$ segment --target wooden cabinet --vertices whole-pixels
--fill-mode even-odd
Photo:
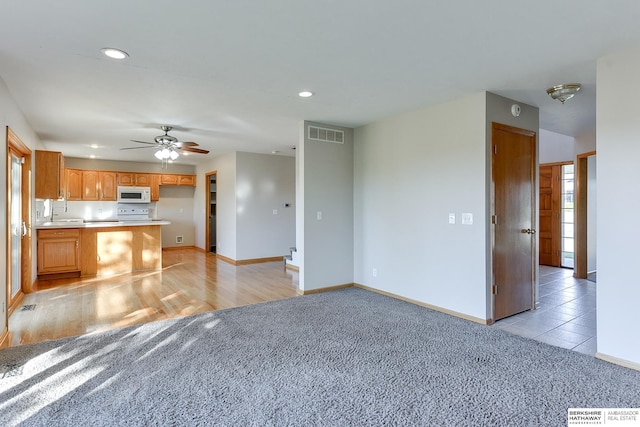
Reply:
[[[162,268],[161,225],[149,225],[145,226],[131,226],[95,228],[87,228],[81,229],[81,276],[90,276],[94,275],[103,276],[136,271],[151,270],[158,270]]]
[[[116,172],[103,171],[85,170],[82,173],[82,185],[83,189],[82,194],[82,200],[91,201],[97,201],[101,200],[108,201],[115,201],[117,198],[117,193]]]
[[[72,201],[117,201],[117,186],[138,186],[151,187],[151,202],[158,201],[160,197],[159,193],[161,185],[185,186],[196,186],[196,175],[164,174],[124,172],[71,169],[65,169],[65,177],[66,199]]]
[[[80,233],[80,229],[48,229],[46,230],[38,230],[37,235],[38,240],[37,245],[37,253],[38,275],[63,273],[80,272],[80,253],[79,249]]]
[[[65,194],[64,158],[62,153],[49,151],[36,150],[36,174],[35,172],[36,184],[35,197],[39,199],[54,199],[63,198]]]
[[[100,174],[101,200],[110,201],[117,201],[117,172],[101,171]]]
[[[151,199],[149,199],[153,202],[159,200],[159,195],[160,185],[161,175],[157,174],[152,174],[151,177],[150,195]]]
[[[195,175],[189,175],[167,174],[163,174],[161,177],[161,185],[168,185],[191,186],[195,186],[196,182]]]
[[[82,186],[82,170],[74,169],[65,169],[65,181],[66,193],[65,198],[69,201],[82,200],[82,193],[83,195]]]
[[[117,179],[118,185],[125,186],[151,186],[151,178],[152,174],[146,173],[122,172],[117,172]]]

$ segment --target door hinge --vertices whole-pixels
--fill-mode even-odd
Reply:
[[[497,215],[492,215],[491,218],[491,223],[495,225],[496,224],[498,223],[498,219]]]
[[[497,145],[494,145],[493,148],[494,154],[497,154]]]
[[[498,293],[498,287],[497,285],[493,285],[492,288],[492,293],[493,295],[497,295]]]

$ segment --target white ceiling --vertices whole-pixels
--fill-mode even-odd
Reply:
[[[487,90],[540,108],[541,128],[572,136],[595,129],[596,61],[600,56],[640,45],[640,3],[636,0],[540,0],[527,2],[508,0],[399,0],[391,2],[364,0],[177,0],[90,0],[2,0],[0,7],[0,75],[47,149],[61,151],[67,156],[84,157],[94,153],[104,159],[153,161],[152,150],[119,150],[136,145],[130,139],[149,141],[159,134],[162,123],[176,127],[170,134],[182,141],[196,141],[211,154],[181,157],[179,163],[193,164],[230,151],[293,154],[291,147],[297,144],[300,119],[355,127],[383,118]],[[545,90],[554,84],[582,82],[583,90],[564,105],[550,99]],[[103,57],[99,49],[113,46],[129,52],[130,58],[120,62]],[[305,100],[296,95],[305,88],[317,94]]]

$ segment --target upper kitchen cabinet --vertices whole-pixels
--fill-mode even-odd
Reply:
[[[117,181],[118,185],[125,186],[151,186],[151,174],[147,173],[121,172],[117,172]]]
[[[36,150],[36,186],[35,197],[39,199],[57,199],[65,197],[64,158],[61,152],[54,152],[50,151]]]
[[[82,180],[83,171],[76,169],[65,169],[66,195],[66,200],[71,201],[75,201],[82,200],[83,193]]]
[[[82,185],[83,189],[82,196],[82,200],[91,201],[115,201],[117,198],[117,186],[116,173],[107,171],[83,170],[82,173]]]
[[[161,175],[157,174],[152,174],[151,177],[150,195],[150,199],[152,202],[157,201],[159,201],[159,191],[160,187]]]
[[[163,185],[169,185],[190,186],[195,186],[195,175],[189,175],[167,174],[162,174],[160,184]]]

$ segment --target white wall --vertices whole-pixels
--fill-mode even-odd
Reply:
[[[638,194],[640,146],[640,103],[640,85],[632,84],[640,73],[640,49],[599,58],[597,66],[597,118],[598,194],[597,219],[598,261],[597,322],[597,351],[600,356],[612,357],[640,364],[640,341],[638,337],[640,289],[638,285],[638,243],[640,239],[640,228],[633,225],[640,208],[640,198]]]
[[[160,186],[160,197],[159,201],[155,203],[155,217],[171,222],[169,225],[162,226],[161,237],[161,243],[163,248],[172,247],[186,247],[195,245],[194,205],[195,187],[169,186]],[[177,243],[176,236],[182,236],[182,243]]]
[[[295,246],[295,161],[294,157],[237,152],[215,158],[209,163],[197,167],[198,183],[195,191],[193,219],[195,223],[196,245],[201,248],[205,248],[205,215],[209,214],[205,206],[205,192],[208,187],[204,174],[217,171],[217,253],[235,261],[281,256],[287,254],[290,246]],[[284,207],[285,202],[289,204],[288,208]]]
[[[588,132],[576,136],[575,141],[575,155],[583,154],[589,152],[596,151],[596,132]]]
[[[7,152],[6,127],[9,126],[25,144],[33,151],[43,148],[39,139],[24,116],[20,108],[11,95],[4,81],[0,77],[0,130],[2,134],[0,151],[2,158],[6,159]],[[7,166],[5,159],[0,162],[0,198],[2,207],[0,211],[0,223],[4,225],[0,229],[0,241],[7,242],[6,223],[7,219],[6,204]],[[0,289],[0,334],[4,329],[6,322],[6,307],[7,303],[6,288]],[[32,279],[36,278],[37,270],[36,258],[37,250],[35,233],[32,229],[32,257],[33,261],[32,272]],[[6,280],[7,276],[6,263],[2,262],[0,266],[0,275],[1,281],[6,287]],[[0,259],[6,260],[6,243],[0,246]],[[32,190],[35,195],[35,176],[32,172]],[[35,168],[35,153],[32,154],[32,167]],[[35,210],[33,210],[32,225],[36,223]]]
[[[295,245],[295,157],[238,152],[236,172],[236,199],[237,223],[236,240],[238,260],[265,258],[289,254],[289,248]]]
[[[298,169],[297,196],[301,207],[297,209],[298,230],[302,229],[298,241],[299,256],[297,260],[300,264],[299,285],[300,289],[307,291],[320,288],[354,283],[354,272],[353,268],[354,252],[353,238],[354,234],[354,165],[353,129],[306,121],[302,125],[297,155]],[[310,125],[345,131],[345,144],[315,141],[306,138],[306,128]],[[321,220],[317,217],[321,212]]]
[[[575,152],[576,146],[575,139],[572,137],[549,131],[543,129],[539,129],[539,135],[538,139],[539,143],[539,164],[574,161],[576,153]]]
[[[486,210],[487,206],[486,177],[485,93],[478,93],[465,98],[422,110],[384,119],[355,130],[355,180],[354,184],[355,252],[355,281],[360,284],[484,320],[487,316],[486,247]],[[474,225],[460,225],[462,212],[474,214]],[[456,225],[448,225],[448,213],[456,213]],[[373,277],[373,268],[377,269],[377,277]]]
[[[206,239],[206,218],[209,213],[209,207],[205,207],[206,197],[206,192],[210,190],[205,178],[206,173],[217,172],[217,244],[216,253],[234,260],[237,259],[236,254],[236,152],[213,158],[209,163],[197,166],[196,170],[197,178],[197,184],[194,197],[194,207],[195,239],[197,248],[205,249]]]

